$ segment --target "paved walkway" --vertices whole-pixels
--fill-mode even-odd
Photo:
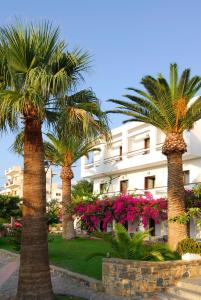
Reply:
[[[53,273],[52,278],[53,289],[55,294],[63,294],[63,295],[67,294],[75,296],[81,297],[92,300],[125,300],[125,297],[119,297],[109,296],[103,293],[97,293],[86,287],[81,287],[77,285],[71,280],[66,280],[65,278]],[[17,287],[18,275],[19,263],[18,259],[12,259],[4,256],[0,256],[0,300],[8,300],[16,295]]]

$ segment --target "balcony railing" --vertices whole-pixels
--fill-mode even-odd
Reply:
[[[127,152],[127,157],[135,156],[139,155],[143,155],[151,153],[150,152],[150,148],[140,148],[142,149],[138,149],[131,151]]]
[[[104,164],[110,163],[113,162],[117,162],[122,160],[122,155],[114,155],[116,156],[109,157],[104,159]]]
[[[133,189],[128,189],[126,193],[126,194],[131,195],[135,194],[136,195],[146,195],[144,194],[148,192],[151,193],[153,196],[158,197],[166,197],[167,193],[167,186],[159,186],[151,189],[141,189],[137,188]],[[113,192],[107,191],[109,192],[101,193],[100,198],[108,197],[112,197],[117,196],[121,194],[123,194],[119,191],[111,191]],[[197,182],[193,183],[189,183],[184,185],[184,188],[187,190],[191,190],[195,185],[200,184],[201,184],[201,182]]]

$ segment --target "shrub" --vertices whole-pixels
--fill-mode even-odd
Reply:
[[[47,202],[47,221],[48,225],[58,224],[60,220],[59,219],[60,214],[61,210],[59,201],[55,199],[53,199],[49,202]]]
[[[154,220],[156,224],[167,219],[167,202],[164,198],[157,199],[153,199],[153,197],[149,195],[141,196],[121,195],[114,198],[108,198],[104,200],[98,200],[94,202],[90,203],[81,203],[76,206],[74,212],[77,215],[81,217],[81,221],[83,229],[85,229],[89,232],[97,231],[100,223],[102,223],[102,228],[105,232],[108,224],[112,224],[114,221],[121,224],[125,224],[127,222],[133,222],[140,219],[144,227],[147,228],[150,219]]]
[[[78,203],[84,201],[90,201],[93,196],[93,182],[91,182],[87,180],[79,180],[74,186],[73,184],[72,191],[72,200],[74,203]]]
[[[201,243],[195,240],[191,238],[187,238],[183,240],[178,243],[177,250],[180,255],[187,253],[189,253],[200,254],[201,256]]]
[[[179,259],[181,257],[175,252],[170,251],[166,245],[159,244],[157,245],[145,245],[145,241],[148,236],[149,238],[150,230],[142,232],[136,232],[132,237],[128,234],[127,230],[124,226],[120,224],[116,224],[115,227],[114,236],[110,235],[103,236],[103,239],[111,245],[112,251],[109,253],[95,253],[89,256],[88,259],[98,256],[117,257],[117,258],[137,260],[152,261],[159,261]]]
[[[181,259],[181,255],[176,251],[171,251],[168,246],[167,244],[163,243],[154,243],[156,244],[152,244],[148,246],[150,249],[150,251],[155,251],[160,252],[163,257],[165,261],[172,260],[179,260]]]
[[[20,228],[13,228],[12,231],[10,239],[10,241],[13,245],[13,249],[17,251],[20,251],[21,243],[22,228],[18,227]]]
[[[2,225],[8,222],[7,221],[5,218],[1,218],[0,216],[0,225]]]
[[[6,220],[7,221],[9,221],[11,216],[16,217],[22,216],[21,215],[20,198],[16,196],[0,195],[0,218],[2,218]]]

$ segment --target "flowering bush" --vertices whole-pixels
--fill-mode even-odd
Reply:
[[[185,198],[186,208],[194,208],[196,207],[201,208],[201,184],[197,184],[191,189],[185,189]]]
[[[121,224],[125,224],[127,222],[132,222],[141,220],[144,227],[147,228],[150,219],[154,220],[156,224],[162,221],[167,219],[167,203],[164,198],[154,199],[150,193],[148,193],[144,196],[121,195],[114,198],[108,198],[104,200],[98,200],[92,203],[81,203],[75,206],[74,211],[75,214],[81,217],[83,228],[90,232],[97,230],[100,222],[104,231],[106,231],[107,225],[112,223],[114,221]]]

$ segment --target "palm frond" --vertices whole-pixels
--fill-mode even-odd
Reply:
[[[129,88],[129,90],[134,92],[134,95],[126,94],[125,96],[129,101],[114,99],[108,100],[118,105],[117,108],[108,112],[115,113],[120,113],[131,118],[123,122],[128,122],[135,121],[148,123],[160,129],[166,134],[173,132],[182,133],[184,130],[192,127],[192,123],[199,118],[199,113],[195,113],[195,109],[199,111],[199,102],[192,107],[191,109],[188,107],[191,99],[198,91],[201,87],[201,78],[197,76],[190,78],[190,69],[184,70],[179,79],[178,77],[178,70],[176,64],[170,64],[170,74],[169,83],[160,73],[157,78],[155,78],[149,75],[143,77],[141,82],[145,90],[141,90],[133,88]]]

